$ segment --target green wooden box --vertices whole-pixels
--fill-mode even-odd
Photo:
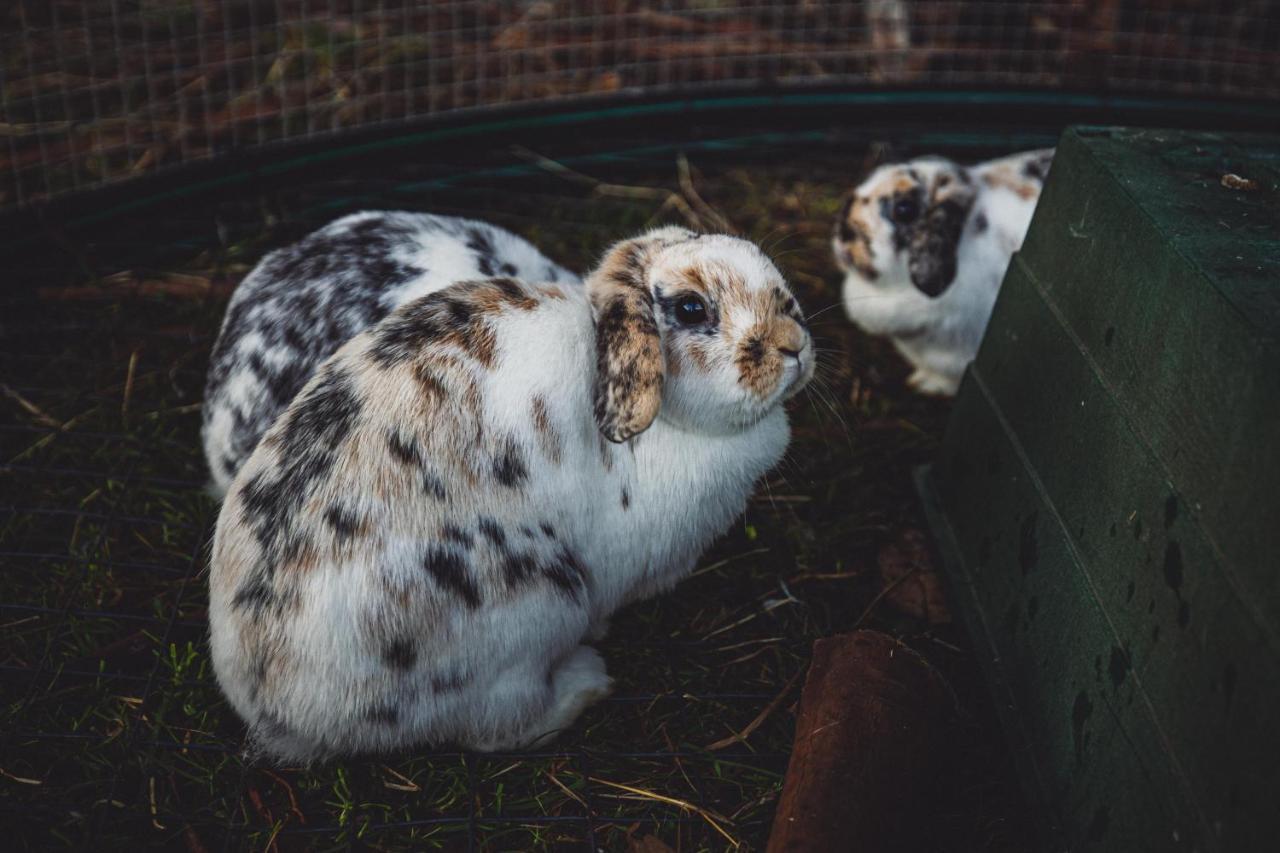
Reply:
[[[988,658],[988,671],[1021,767],[1042,809],[1052,846],[1077,850],[1259,851],[1280,849],[1280,200],[1280,138],[1077,127],[1065,133],[1027,239],[1010,267],[981,351],[962,385],[937,462],[919,476],[921,488],[957,603]]]

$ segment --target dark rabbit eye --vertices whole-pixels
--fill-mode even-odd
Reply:
[[[687,294],[678,298],[675,305],[675,316],[678,322],[684,325],[694,325],[707,321],[707,309],[701,298],[692,294]]]
[[[901,198],[895,202],[892,211],[892,215],[895,222],[906,224],[914,221],[919,216],[919,205],[913,198]]]

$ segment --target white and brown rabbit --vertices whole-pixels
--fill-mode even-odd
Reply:
[[[235,290],[211,357],[203,409],[203,443],[211,477],[211,491],[220,497],[262,436],[324,360],[355,335],[380,320],[399,305],[458,281],[504,275],[539,281],[578,283],[578,277],[547,259],[528,242],[496,226],[473,220],[419,213],[370,211],[348,215],[314,232],[296,244],[267,255]]]
[[[837,219],[833,241],[834,258],[845,273],[843,299],[849,317],[867,333],[889,337],[914,370],[907,382],[922,394],[954,395],[967,366],[975,357],[1011,256],[1021,245],[1052,161],[1053,149],[1024,152],[966,168],[943,158],[927,157],[877,168],[851,195]]]
[[[810,380],[815,353],[800,309],[776,267],[751,242],[666,227],[614,245],[581,289],[505,278],[457,284],[407,304],[339,349],[277,420],[235,478],[217,522],[210,573],[212,658],[219,683],[261,750],[281,761],[296,761],[446,742],[480,750],[522,749],[550,739],[610,689],[603,661],[586,640],[600,637],[617,608],[662,591],[686,576],[706,547],[742,512],[756,481],[781,458],[790,437],[783,403]]]

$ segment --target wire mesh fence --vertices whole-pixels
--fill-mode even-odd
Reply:
[[[848,145],[780,139],[771,146],[714,140],[681,160],[675,143],[546,160],[526,152],[463,150],[402,164],[361,166],[320,179],[184,202],[146,214],[110,215],[84,228],[52,223],[36,242],[5,261],[19,279],[0,299],[0,678],[0,820],[17,848],[169,846],[191,850],[365,847],[414,850],[642,849],[650,835],[675,849],[754,849],[763,845],[790,745],[795,684],[813,639],[860,624],[894,630],[952,675],[963,709],[954,739],[960,751],[929,817],[936,850],[1023,850],[1030,842],[1002,749],[988,727],[966,642],[956,629],[897,615],[883,605],[878,553],[887,538],[919,524],[907,470],[934,448],[946,407],[907,395],[884,348],[854,335],[834,310],[837,290],[825,243],[854,158]],[[206,548],[216,507],[201,491],[206,478],[198,442],[199,406],[208,351],[232,287],[264,253],[353,208],[406,208],[484,217],[529,237],[556,260],[581,270],[614,237],[693,209],[670,203],[695,183],[692,200],[721,212],[730,226],[771,248],[809,311],[826,361],[824,382],[793,412],[794,448],[736,525],[677,592],[621,613],[602,648],[617,690],[559,742],[535,754],[485,755],[426,749],[305,768],[277,768],[243,760],[243,729],[213,683],[205,648]],[[783,150],[804,165],[776,166]]]
[[[601,96],[655,96],[725,90],[795,90],[824,86],[865,89],[1045,89],[1215,98],[1274,99],[1280,94],[1280,10],[1271,0],[1102,0],[908,2],[904,0],[795,0],[770,4],[722,0],[552,0],[419,2],[376,0],[19,0],[0,10],[0,209],[274,141],[320,138],[343,129],[522,105],[545,107]]]

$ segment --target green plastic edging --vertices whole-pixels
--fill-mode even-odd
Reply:
[[[480,121],[455,127],[433,129],[292,157],[279,163],[213,178],[158,192],[69,221],[71,227],[90,224],[169,199],[180,198],[250,179],[250,175],[279,174],[308,165],[363,153],[507,131],[581,124],[595,121],[687,112],[739,110],[780,107],[874,105],[991,105],[1093,108],[1121,108],[1140,111],[1167,109],[1175,105],[1190,113],[1273,116],[1280,122],[1280,105],[1227,103],[1202,100],[1166,100],[1144,97],[1057,93],[957,91],[953,92],[886,91],[878,92],[794,93],[683,99],[647,104],[621,104],[616,106],[554,114]],[[983,139],[978,134],[946,134],[930,136],[954,141]],[[465,116],[469,109],[445,114]],[[268,151],[273,142],[254,148]]]

